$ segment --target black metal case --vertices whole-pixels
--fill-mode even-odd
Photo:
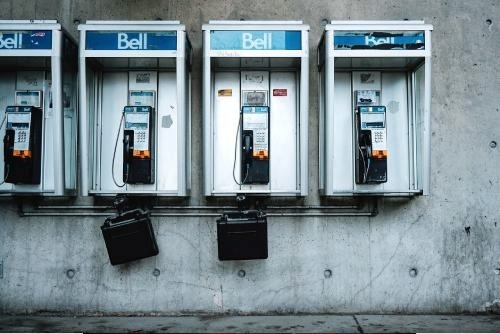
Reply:
[[[101,228],[111,264],[116,265],[152,256],[157,255],[159,252],[153,228],[148,213],[139,209],[135,209],[121,214],[115,217],[108,217]]]
[[[259,211],[230,212],[223,213],[222,217],[217,220],[218,256],[219,260],[239,260],[262,259],[266,259],[268,255],[267,220],[266,216]]]

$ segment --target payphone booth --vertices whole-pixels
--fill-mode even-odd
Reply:
[[[80,117],[82,174],[82,195],[115,195],[120,193],[163,196],[187,196],[190,188],[190,76],[192,49],[183,25],[176,21],[89,21],[79,26],[80,36]]]
[[[430,152],[431,63],[431,36],[432,26],[420,21],[332,21],[326,28],[318,47],[320,126],[320,192],[326,196],[355,196],[364,195],[409,197],[429,194]]]
[[[299,21],[211,21],[203,26],[203,76],[204,166],[205,196],[225,196],[239,194],[262,194],[272,196],[306,196],[308,190],[307,177],[308,155],[308,79],[309,75],[308,60],[308,26]]]
[[[9,195],[64,196],[75,195],[76,190],[77,102],[77,45],[56,20],[0,20],[0,134],[4,140],[0,156],[0,194]]]

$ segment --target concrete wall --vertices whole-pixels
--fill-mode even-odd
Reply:
[[[28,3],[11,0],[0,0],[0,19],[57,19],[77,38],[77,23],[89,19],[108,20],[177,19],[186,25],[195,53],[193,72],[193,110],[192,195],[187,205],[212,205],[202,196],[201,107],[201,25],[211,19],[301,19],[311,26],[309,159],[310,195],[298,204],[319,205],[321,200],[318,194],[318,121],[316,47],[325,23],[332,19],[422,19],[433,25],[432,150],[431,195],[406,201],[379,200],[379,215],[372,217],[269,217],[269,259],[261,261],[218,262],[215,217],[153,217],[160,255],[123,266],[110,266],[100,229],[104,216],[47,216],[19,217],[17,204],[11,199],[0,199],[0,312],[20,312],[52,311],[73,313],[200,312],[362,312],[389,313],[485,311],[500,295],[500,220],[498,208],[500,161],[498,143],[500,68],[499,5],[496,0],[472,1],[408,1],[394,0],[378,1],[340,0],[210,1],[36,0]],[[222,201],[216,205],[230,205],[234,203]]]

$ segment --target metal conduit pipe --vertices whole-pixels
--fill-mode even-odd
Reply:
[[[114,210],[113,206],[102,206],[80,205],[40,205],[35,208],[42,210],[58,210],[62,209],[69,210]],[[158,206],[154,205],[151,209],[161,209],[184,210],[235,210],[238,208],[235,206]]]
[[[318,205],[269,206],[265,209],[267,217],[314,217],[357,216],[374,216],[378,214],[377,201],[373,201],[362,206],[350,205],[341,205],[337,206],[333,205],[324,206]],[[82,216],[93,217],[106,217],[115,214],[116,210],[110,206],[74,205],[39,205],[27,210],[23,207],[22,202],[19,207],[19,215],[28,217],[41,216],[68,217],[78,217]],[[153,206],[150,211],[150,217],[219,217],[223,211],[233,211],[238,209],[234,206],[174,206],[163,205],[159,206]]]
[[[325,213],[314,213],[267,213],[266,216],[271,217],[337,217],[341,216],[345,217],[354,216],[363,216],[368,217],[377,215],[375,212],[347,212]],[[107,217],[111,214],[99,213],[77,212],[66,213],[64,212],[24,212],[21,215],[25,217],[77,217],[82,216],[89,217]],[[221,214],[213,213],[151,213],[150,217],[219,217]]]
[[[266,206],[266,210],[324,210],[347,209],[357,209],[360,207],[355,205],[324,206],[318,205],[296,206],[288,206],[285,205],[281,206]],[[40,205],[35,207],[38,210],[108,210],[114,210],[114,208],[110,206],[101,206],[79,205]],[[237,210],[237,206],[152,206],[152,210]]]

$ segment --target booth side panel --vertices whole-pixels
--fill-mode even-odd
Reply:
[[[298,154],[299,166],[300,166],[298,175],[299,193],[302,196],[307,196],[309,192],[309,130],[309,64],[309,59],[308,54],[309,50],[308,43],[308,34],[306,31],[302,31],[302,46],[304,53],[301,58],[299,85],[299,124],[297,126],[299,133]]]
[[[65,161],[65,188],[70,190],[74,190],[76,185],[76,180],[75,176],[76,170],[76,135],[77,137],[76,128],[76,120],[75,122],[76,115],[74,109],[64,112],[64,137],[65,139],[63,144],[65,153],[64,157]]]
[[[53,191],[55,195],[63,195],[65,192],[65,161],[64,138],[64,123],[63,66],[62,62],[64,58],[62,50],[63,48],[63,36],[61,31],[52,31],[53,54],[51,57],[51,69],[50,73],[51,79],[47,88],[50,93],[50,104],[49,108],[52,108],[51,119],[52,124],[51,139],[53,152],[46,158],[50,158],[52,166],[47,166],[50,170],[47,180],[51,185],[44,184],[45,189],[49,188]]]
[[[284,191],[293,192],[297,191],[298,186],[297,182],[298,156],[298,139],[297,84],[295,72],[271,72],[270,81],[270,172],[271,191]]]
[[[100,147],[98,147],[97,156],[101,158],[100,171],[99,190],[112,190],[116,191],[120,189],[114,184],[112,170],[114,171],[114,178],[119,185],[123,184],[122,172],[123,168],[123,155],[122,151],[123,141],[123,127],[118,131],[122,115],[123,107],[128,104],[127,98],[128,88],[128,72],[104,72],[102,80],[102,102],[101,121],[97,120],[99,133],[96,134],[101,137]],[[112,166],[112,161],[117,133],[118,135],[118,143],[115,157],[114,166]]]
[[[16,72],[3,72],[0,78],[0,121],[4,120],[5,114],[5,110],[7,106],[15,104],[15,100],[14,95],[16,80]],[[5,177],[4,172],[4,161],[3,144],[2,145],[2,153],[0,157],[0,182],[4,180]],[[0,186],[0,191],[9,191],[13,189],[13,185],[9,183],[5,183]],[[3,143],[3,139],[5,134],[5,128],[6,124],[4,123],[2,128],[0,130],[0,135]]]
[[[191,193],[192,183],[192,141],[192,111],[192,96],[191,98],[192,82],[191,73],[186,69],[186,75],[188,79],[186,81],[185,95],[186,111],[185,109],[186,117],[185,127],[186,157],[185,171],[186,179],[186,195],[189,195]]]
[[[203,172],[202,173],[203,194],[206,196],[210,196],[214,189],[214,178],[213,169],[214,165],[213,160],[213,126],[212,107],[214,104],[214,93],[212,89],[212,83],[214,82],[214,78],[211,73],[210,56],[209,58],[208,53],[210,42],[210,35],[209,31],[203,30],[203,39],[202,78],[201,104],[202,116],[202,137],[201,144],[203,148],[202,153],[203,158],[202,165]]]
[[[318,169],[319,177],[319,189],[322,195],[324,194],[325,190],[325,131],[325,67],[318,73],[319,79],[318,88],[318,104],[319,112],[318,116],[319,134],[318,149],[319,163]]]
[[[178,146],[177,133],[184,130],[178,128],[178,114],[176,80],[176,72],[160,72],[158,80],[158,106],[156,114],[157,120],[156,167],[157,190],[176,191],[178,186],[177,180],[178,176],[178,154],[177,150]]]
[[[388,180],[384,187],[386,191],[403,191],[407,189],[411,189],[410,184],[410,155],[409,130],[408,126],[409,122],[409,112],[407,84],[407,74],[403,72],[387,72],[382,74],[382,105],[387,106],[387,142],[389,154],[388,161]]]
[[[80,95],[79,123],[79,136],[80,142],[79,147],[81,159],[81,178],[80,191],[84,196],[88,195],[89,189],[96,189],[99,176],[99,162],[95,153],[98,149],[97,127],[96,116],[96,95],[98,90],[97,75],[91,71],[87,71],[86,74],[87,81],[84,83],[81,82],[82,78],[80,78],[80,89],[85,91],[87,95]]]
[[[213,151],[214,152],[213,163],[214,191],[234,192],[239,190],[239,186],[235,182],[232,177],[234,163],[234,173],[236,178],[239,182],[240,160],[239,155],[240,139],[236,135],[238,130],[240,118],[240,72],[216,72],[214,75],[214,89],[212,93],[214,102],[213,113]],[[235,144],[236,146],[236,157],[235,154]]]
[[[334,93],[334,105],[333,110],[326,110],[327,113],[334,113],[328,117],[333,117],[333,133],[326,133],[326,140],[331,140],[332,149],[333,155],[326,155],[325,159],[332,159],[330,166],[332,166],[332,170],[325,173],[332,173],[333,192],[352,192],[354,176],[354,171],[353,132],[353,113],[351,101],[351,72],[335,72]]]
[[[414,122],[415,141],[414,145],[415,151],[414,157],[416,161],[416,182],[415,187],[419,189],[425,189],[424,184],[424,169],[428,167],[424,163],[423,143],[424,141],[423,134],[424,132],[422,128],[424,122],[423,118],[425,105],[424,95],[425,97],[425,66],[420,66],[414,74],[414,80],[415,84],[414,88],[415,106],[415,124]]]
[[[63,78],[63,90],[64,94],[63,109],[64,114],[63,135],[64,140],[65,178],[65,189],[73,191],[76,189],[76,181],[77,165],[76,158],[77,150],[76,152],[77,142],[77,98],[75,81],[76,83],[76,76],[74,73],[66,72]]]
[[[44,128],[42,146],[42,176],[41,183],[42,189],[46,190],[50,189],[53,190],[55,186],[54,170],[57,168],[54,160],[54,156],[56,149],[55,136],[59,135],[59,127],[58,127],[56,114],[61,111],[54,104],[58,102],[54,98],[53,94],[54,87],[52,87],[53,81],[51,80],[45,80],[43,92],[44,100],[43,98],[44,120],[43,118]]]

